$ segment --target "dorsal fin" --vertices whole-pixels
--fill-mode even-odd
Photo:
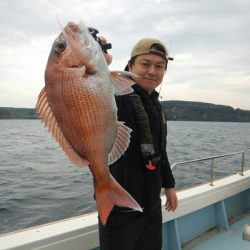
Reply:
[[[125,152],[129,145],[130,139],[130,134],[132,131],[130,128],[123,124],[125,123],[121,122],[118,122],[118,130],[117,137],[111,152],[109,155],[108,160],[108,165],[109,165],[113,163],[120,158],[123,153]]]
[[[72,147],[66,139],[52,111],[48,102],[45,87],[44,87],[40,93],[38,99],[36,106],[36,113],[37,117],[41,119],[42,123],[44,123],[44,127],[48,128],[48,130],[59,144],[71,162],[77,166],[80,167],[88,166],[89,162],[85,159],[82,158]]]

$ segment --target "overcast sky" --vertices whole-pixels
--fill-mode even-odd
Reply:
[[[146,37],[155,37],[165,42],[170,51],[170,56],[174,57],[174,61],[170,61],[167,73],[164,79],[161,91],[162,100],[179,100],[207,102],[217,104],[229,105],[235,108],[250,109],[250,0],[125,0],[56,0],[0,0],[0,21],[1,25],[0,40],[0,107],[34,107],[39,93],[44,85],[44,73],[48,57],[53,41],[61,31],[56,19],[56,14],[64,26],[70,21],[77,21],[82,20],[89,26],[99,28],[100,34],[108,38],[112,45],[113,64],[110,66],[111,70],[122,70],[129,58],[130,50],[139,39]]]

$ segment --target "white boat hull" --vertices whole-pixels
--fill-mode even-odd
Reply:
[[[250,170],[244,172],[244,176],[237,174],[214,182],[213,187],[209,184],[202,185],[178,192],[179,206],[175,212],[171,212],[163,211],[163,249],[172,250],[178,250],[193,239],[211,229],[216,227],[224,230],[228,230],[230,226],[230,221],[238,216],[242,213],[250,211]],[[0,236],[0,250],[27,250],[31,249],[54,250],[83,250],[98,249],[99,241],[98,236],[97,213],[92,213],[72,218],[55,222],[11,233]],[[161,204],[165,204],[165,199],[163,196]],[[234,205],[237,201],[237,206]]]

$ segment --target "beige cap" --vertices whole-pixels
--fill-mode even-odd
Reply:
[[[168,52],[164,43],[163,44],[160,40],[152,38],[143,38],[145,39],[141,39],[133,48],[131,52],[131,58],[135,56],[146,54],[156,54],[162,57],[167,60],[168,60]],[[152,48],[152,44],[153,46],[154,44],[158,44],[163,47],[163,48],[165,52]]]

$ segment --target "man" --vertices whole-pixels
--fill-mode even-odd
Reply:
[[[166,151],[166,120],[160,103],[158,100],[158,93],[154,90],[162,81],[167,68],[168,60],[168,53],[164,44],[160,41],[156,39],[147,38],[139,41],[132,50],[131,57],[125,69],[132,73],[136,84],[133,85],[134,93],[116,97],[118,112],[118,119],[125,122],[126,125],[132,129],[130,145],[122,157],[110,167],[110,172],[114,177],[132,196],[140,205],[143,209],[143,213],[122,207],[114,207],[104,227],[99,221],[99,226],[100,246],[101,250],[160,250],[162,245],[162,224],[161,201],[160,196],[161,188],[164,188],[167,199],[165,207],[168,211],[174,211],[177,207],[178,202],[175,189],[175,181],[172,174]]]

